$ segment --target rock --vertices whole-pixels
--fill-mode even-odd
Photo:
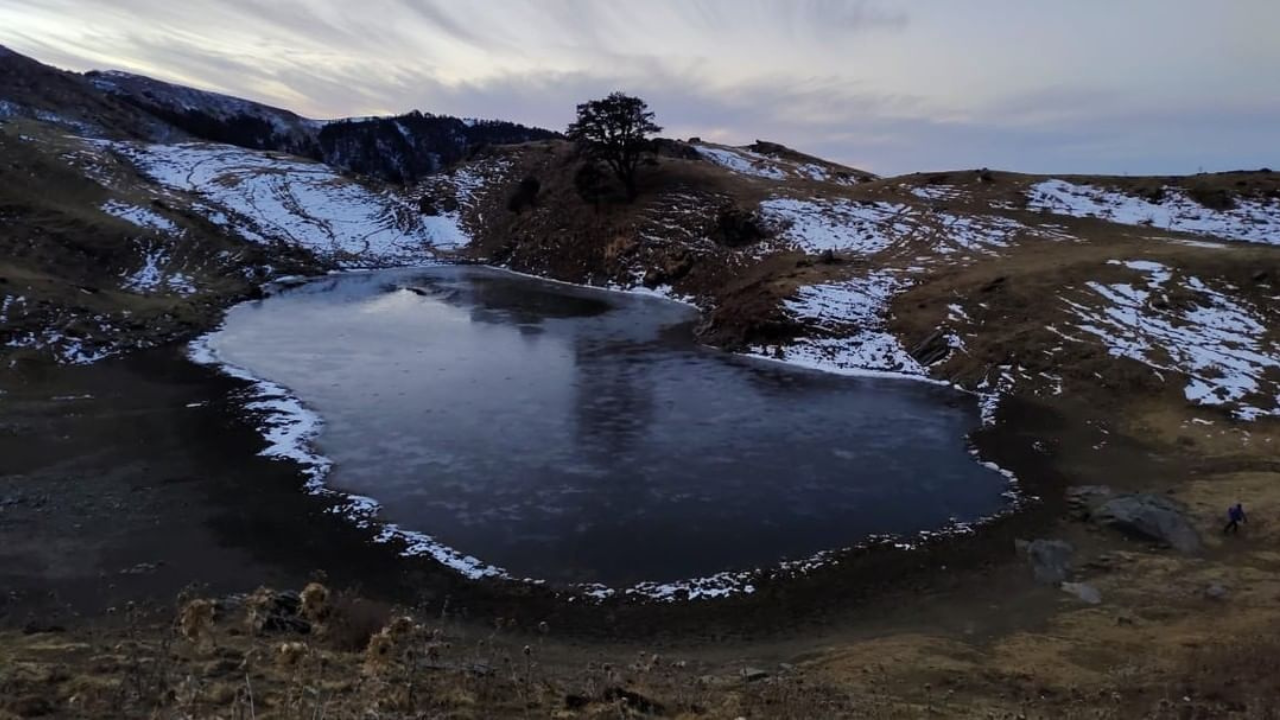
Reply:
[[[1115,497],[1102,504],[1091,518],[1102,525],[1113,528],[1130,535],[1166,543],[1180,552],[1191,553],[1199,551],[1202,545],[1199,535],[1184,515],[1184,510],[1181,505],[1167,497],[1146,493]]]
[[[952,349],[948,334],[941,330],[936,330],[911,349],[910,354],[922,365],[926,367],[942,361],[951,355]]]
[[[1062,590],[1075,596],[1088,604],[1095,605],[1102,603],[1101,593],[1094,586],[1083,583],[1065,582],[1060,585]]]
[[[1114,496],[1113,492],[1110,487],[1095,485],[1069,487],[1065,492],[1066,501],[1072,515],[1077,518],[1087,520],[1098,507]]]
[[[1218,583],[1214,583],[1205,590],[1204,594],[1207,599],[1222,601],[1226,600],[1230,592],[1228,587]]]
[[[1019,542],[1018,549],[1026,558],[1032,569],[1036,582],[1048,585],[1056,585],[1068,580],[1072,569],[1072,560],[1075,550],[1071,544],[1062,540],[1049,540],[1040,539],[1030,542]]]
[[[748,667],[741,670],[740,673],[743,679],[749,682],[754,682],[766,679],[771,675],[767,671],[757,668],[752,668]]]

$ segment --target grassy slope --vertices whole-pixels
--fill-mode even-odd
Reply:
[[[0,169],[0,213],[6,218],[5,231],[0,237],[0,294],[25,301],[12,307],[0,332],[9,338],[46,329],[62,330],[92,345],[153,345],[191,332],[216,320],[228,300],[251,291],[251,285],[241,272],[248,263],[226,261],[223,252],[241,250],[244,242],[227,236],[185,209],[161,204],[148,183],[130,168],[43,123],[14,123],[0,127],[0,149],[7,161]],[[190,276],[199,291],[187,296],[162,288],[142,293],[125,287],[127,278],[144,266],[147,251],[163,247],[168,252],[170,269]],[[110,200],[149,210],[173,223],[182,234],[181,239],[138,226],[102,211],[102,206]],[[3,349],[6,355],[37,360],[45,356],[41,350]],[[86,169],[111,175],[104,185],[88,177]]]

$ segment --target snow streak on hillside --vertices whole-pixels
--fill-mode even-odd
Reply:
[[[191,194],[198,199],[193,206],[210,221],[258,243],[288,245],[312,251],[321,258],[348,267],[410,265],[433,258],[433,245],[457,245],[461,240],[454,231],[437,223],[429,227],[414,207],[394,193],[345,178],[324,165],[290,157],[213,144],[148,145],[103,142],[106,147],[129,158],[140,169],[165,188]],[[142,220],[135,212],[127,219]]]
[[[1056,178],[1039,183],[1030,189],[1028,208],[1077,217],[1098,218],[1121,224],[1150,226],[1161,229],[1276,245],[1280,245],[1280,203],[1239,199],[1230,210],[1212,210],[1196,202],[1179,189],[1171,187],[1163,188],[1161,200],[1157,202],[1088,185],[1078,185]]]
[[[886,320],[891,299],[911,284],[889,271],[873,271],[865,276],[841,282],[803,287],[784,306],[789,315],[822,333],[831,335],[803,338],[782,349],[784,359],[799,365],[849,374],[884,374],[923,377],[928,373],[902,346],[894,334],[888,331]]]
[[[714,147],[708,146],[696,146],[698,153],[705,158],[737,173],[775,180],[783,180],[788,176],[772,159],[746,150]]]
[[[841,199],[814,199],[772,198],[761,203],[762,215],[776,227],[780,235],[807,253],[816,254],[826,251],[872,254],[894,248],[925,254],[948,255],[959,253],[994,255],[1013,244],[1018,236],[1054,240],[1071,239],[1058,229],[1045,226],[1031,227],[1001,215],[987,214],[962,215],[891,202],[858,202]]]
[[[437,247],[462,247],[470,244],[471,236],[463,226],[462,219],[465,212],[474,208],[479,194],[487,188],[499,186],[506,181],[511,165],[509,160],[499,157],[492,157],[469,164],[430,178],[421,185],[419,203],[430,208],[428,214],[421,218]]]
[[[744,148],[696,144],[692,147],[704,158],[738,174],[778,181],[795,180],[833,183],[845,185],[855,185],[862,181],[857,174],[814,162],[804,162],[761,153]]]
[[[1267,339],[1268,318],[1225,292],[1193,276],[1182,276],[1170,267],[1150,261],[1113,262],[1143,276],[1143,284],[1090,282],[1086,285],[1095,297],[1065,300],[1075,316],[1074,329],[1102,342],[1112,356],[1134,359],[1160,372],[1178,372],[1189,378],[1184,393],[1191,403],[1228,407],[1239,419],[1252,420],[1264,415],[1280,415],[1280,345]],[[1088,338],[1068,332],[1057,331],[1066,339],[1088,343]]]
[[[779,233],[808,253],[815,254],[825,251],[846,251],[868,254],[881,251],[892,245],[894,238],[912,232],[912,225],[902,219],[908,211],[905,206],[886,202],[860,203],[844,200],[801,200],[790,198],[774,198],[760,203],[763,215],[781,229]]]

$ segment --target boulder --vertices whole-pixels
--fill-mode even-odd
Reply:
[[[1067,488],[1065,495],[1067,504],[1072,515],[1079,519],[1087,520],[1097,508],[1116,495],[1109,487],[1094,485],[1076,486]]]
[[[1102,600],[1101,593],[1092,585],[1081,583],[1066,582],[1061,584],[1061,589],[1066,592],[1075,596],[1086,603],[1093,605],[1101,604]]]
[[[1179,503],[1163,496],[1146,493],[1114,497],[1102,504],[1092,516],[1093,520],[1102,525],[1116,529],[1129,535],[1166,543],[1180,552],[1191,553],[1199,551],[1203,545],[1197,532],[1184,515],[1185,510]]]
[[[1057,585],[1067,580],[1071,574],[1073,557],[1075,550],[1071,544],[1062,540],[1049,540],[1039,539],[1031,542],[1019,541],[1018,548],[1026,558],[1032,569],[1036,582],[1048,585]]]

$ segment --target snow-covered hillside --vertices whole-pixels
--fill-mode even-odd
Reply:
[[[832,183],[852,186],[871,178],[868,174],[795,154],[795,158],[779,153],[766,153],[747,148],[700,143],[694,143],[693,147],[701,157],[736,173],[743,175],[777,181],[793,180]]]
[[[884,201],[858,202],[841,199],[820,199],[772,198],[761,203],[761,211],[782,236],[806,252],[815,254],[827,251],[873,254],[890,249],[909,250],[927,255],[980,254],[995,254],[1013,244],[1018,237],[1059,240],[1071,238],[1057,227],[1050,225],[1029,226],[1005,216],[994,214],[956,214],[918,205]]]
[[[779,348],[773,356],[803,366],[845,374],[866,375],[883,374],[896,376],[925,377],[928,372],[905,349],[899,340],[886,326],[891,299],[912,283],[905,276],[889,271],[874,271],[843,281],[802,287],[783,305],[788,315],[812,328],[811,334]],[[769,356],[769,348],[754,348],[754,353]]]
[[[1227,407],[1239,418],[1249,420],[1265,415],[1280,415],[1280,344],[1267,338],[1268,328],[1280,320],[1273,312],[1269,316],[1233,296],[1228,285],[1207,282],[1157,262],[1133,260],[1111,262],[1132,272],[1137,282],[1088,282],[1087,289],[1064,298],[1072,316],[1068,327],[1054,330],[1069,342],[1101,342],[1112,356],[1143,362],[1158,373],[1177,372],[1188,377],[1184,396],[1194,404]]]
[[[1158,202],[1089,185],[1075,184],[1056,178],[1037,183],[1028,193],[1029,209],[1077,217],[1099,218],[1119,224],[1148,226],[1159,229],[1269,244],[1280,245],[1280,201],[1237,199],[1231,209],[1217,210],[1207,208],[1189,197],[1181,189],[1164,187]]]
[[[288,245],[315,253],[320,259],[348,267],[388,266],[420,263],[434,258],[440,248],[455,248],[465,240],[446,219],[434,218],[429,224],[403,196],[389,190],[343,177],[326,166],[292,157],[252,151],[230,146],[197,143],[173,145],[134,144],[100,141],[99,146],[125,157],[169,192],[180,192],[194,199],[191,207],[212,222],[256,243]]]

